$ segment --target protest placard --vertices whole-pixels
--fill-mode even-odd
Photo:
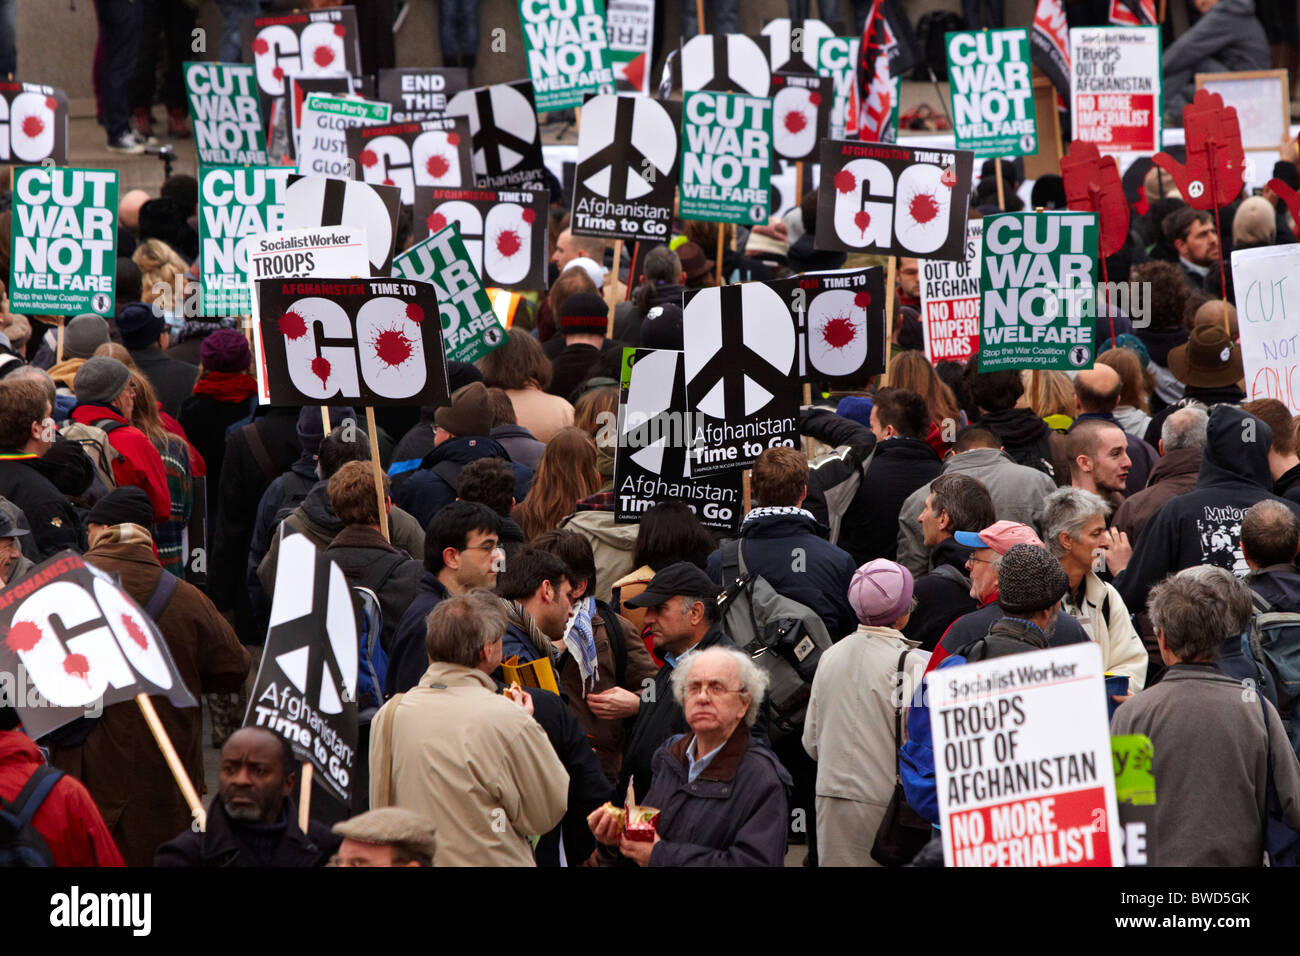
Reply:
[[[35,166],[18,168],[14,173],[9,288],[10,307],[23,313],[41,315],[114,314],[116,266],[118,190],[118,172],[114,170]]]
[[[444,405],[449,399],[440,325],[432,321],[439,310],[435,289],[427,283],[396,279],[283,279],[262,279],[255,284],[271,403],[300,405],[338,402],[354,405]]]
[[[470,149],[469,122],[462,116],[430,119],[422,122],[356,127],[346,130],[348,154],[362,180],[369,183],[399,187],[403,206],[413,206],[416,186],[426,186],[453,189],[471,189],[475,184]]]
[[[450,99],[468,87],[468,69],[461,67],[382,68],[377,73],[376,98],[390,103],[393,108],[392,121],[396,123],[420,122],[440,117],[445,113]]]
[[[549,196],[541,191],[502,192],[487,190],[451,190],[417,187],[412,237],[416,242],[454,223],[477,272],[488,286],[502,289],[537,290],[547,286],[546,234]]]
[[[337,96],[347,96],[358,92],[358,85],[355,79],[345,74],[332,76],[320,77],[290,77],[288,84],[289,94],[289,105],[287,109],[282,108],[286,100],[281,99],[276,101],[277,117],[282,116],[287,112],[292,135],[290,155],[296,157],[300,148],[303,111],[307,97],[315,93]],[[268,124],[273,132],[271,140],[278,131],[276,123],[268,120]],[[271,144],[270,140],[267,146],[270,150]]]
[[[795,446],[800,395],[798,368],[798,338],[788,302],[765,283],[753,282],[701,289],[687,295],[683,312],[684,354],[687,404],[693,410],[690,472],[697,476],[751,466],[766,447]]]
[[[667,241],[674,211],[674,195],[678,177],[678,137],[680,106],[675,103],[661,103],[647,97],[604,95],[590,98],[583,107],[583,121],[579,132],[578,156],[570,230],[574,235],[589,235],[621,240]]]
[[[977,353],[979,346],[980,275],[983,228],[982,220],[967,221],[965,255],[963,261],[919,259],[921,317],[925,354],[928,362],[955,361],[964,363]]]
[[[1112,735],[1111,746],[1119,819],[1122,825],[1124,860],[1125,866],[1146,866],[1152,854],[1157,796],[1156,783],[1153,771],[1154,748],[1151,739],[1144,734]]]
[[[617,424],[618,436],[614,470],[615,516],[616,523],[637,523],[647,509],[662,501],[682,501],[689,506],[704,526],[734,533],[743,514],[741,470],[735,469],[703,477],[691,475],[687,450],[692,440],[692,419],[686,401],[683,353],[679,351],[625,348],[623,354]]]
[[[253,321],[253,352],[260,404],[270,402],[270,390],[264,355],[258,300],[250,294],[258,279],[290,277],[365,277],[371,274],[364,230],[356,228],[334,227],[330,228],[292,230],[249,236],[239,241],[238,256],[246,261]]]
[[[771,81],[773,116],[773,155],[790,162],[816,161],[818,153],[818,144],[826,140],[829,127],[833,93],[833,81],[827,77],[798,73],[773,73]]]
[[[354,226],[364,230],[372,275],[388,275],[395,252],[398,216],[400,209],[400,191],[395,187],[315,176],[290,175],[284,189],[283,210],[283,229],[303,229],[333,226]]]
[[[83,716],[99,717],[103,707],[130,700],[140,694],[166,696],[175,707],[197,706],[171,658],[167,645],[150,617],[106,574],[86,564],[81,556],[65,550],[39,565],[0,593],[0,675],[0,704],[17,708],[25,732],[34,739]]]
[[[916,149],[888,144],[829,141],[822,143],[816,237],[817,249],[913,256],[957,260],[964,258],[965,234],[974,155],[966,151]]]
[[[684,219],[751,224],[767,224],[770,210],[770,175],[772,163],[772,101],[761,98],[702,91],[684,94],[683,125],[679,214]]]
[[[655,11],[655,0],[606,0],[606,31],[608,52],[617,91],[635,92],[650,95],[650,72],[654,61],[653,42]]]
[[[541,189],[544,178],[540,134],[534,103],[533,85],[529,80],[465,90],[452,97],[448,103],[446,114],[465,116],[470,124],[472,158],[479,187],[490,189]]]
[[[470,256],[454,225],[448,225],[395,258],[392,271],[394,276],[429,283],[434,287],[439,307],[446,359],[452,361],[474,363],[504,342],[504,329],[494,313],[491,302]]]
[[[519,0],[519,14],[524,36],[526,57],[536,99],[537,113],[580,107],[589,95],[614,92],[614,79],[608,55],[604,3],[600,0]]]
[[[1112,866],[1123,863],[1101,654],[1096,643],[1084,642],[938,669],[927,676],[937,794],[946,867]]]
[[[261,233],[276,232],[284,227],[284,192],[294,168],[270,166],[245,168],[225,167],[201,168],[199,177],[200,311],[206,317],[251,314],[251,298],[248,276],[247,249],[239,243],[242,238]]]
[[[788,279],[764,282],[785,302],[797,331],[799,343],[798,375],[801,380],[863,386],[870,376],[885,371],[885,271],[877,266],[863,269],[807,273]]]
[[[272,103],[285,97],[288,91],[285,81],[290,77],[316,77],[345,75],[358,76],[362,73],[356,11],[351,5],[333,9],[275,14],[246,16],[241,22],[241,46],[243,61],[255,67],[261,105],[261,115],[269,122],[272,115]]]
[[[856,37],[830,37],[821,40],[817,45],[816,58],[818,74],[832,79],[833,97],[829,122],[829,138],[840,140],[850,138],[856,131],[857,124],[852,106],[860,39]]]
[[[1038,369],[1075,370],[1092,366],[1095,330],[1098,229],[1096,214],[1076,212],[1002,213],[985,217],[980,279],[981,314],[979,371]]]
[[[1033,155],[1039,151],[1031,74],[1029,35],[1027,28],[986,30],[981,32],[953,32],[945,34],[952,113],[956,148],[973,150],[977,156]]]
[[[195,144],[201,165],[268,165],[266,140],[253,67],[247,64],[187,62],[182,67],[194,132]]]
[[[298,145],[298,169],[307,175],[353,178],[355,168],[349,161],[347,131],[352,127],[387,124],[391,116],[391,105],[385,102],[365,100],[357,97],[332,96],[320,93],[310,93],[303,106]]]
[[[1161,147],[1162,107],[1160,27],[1091,27],[1070,29],[1070,56],[1071,127],[1074,140],[1097,143],[1109,152],[1129,151],[1152,154]]]
[[[1296,329],[1296,290],[1300,288],[1300,246],[1290,245],[1232,251],[1231,262],[1238,314],[1241,352],[1248,400],[1277,399],[1287,406],[1293,415],[1300,413],[1300,338]],[[1287,301],[1292,303],[1289,316]]]
[[[263,728],[288,741],[297,757],[310,763],[316,779],[347,807],[352,801],[352,785],[357,770],[359,638],[352,591],[341,570],[303,534],[290,534],[280,541],[268,633],[242,726]]]
[[[767,53],[767,37],[756,40],[742,34],[723,35],[696,35],[682,44],[678,60],[678,74],[683,92],[706,90],[716,92],[736,92],[761,97],[770,96],[771,70]]]
[[[817,47],[820,42],[834,37],[834,31],[820,19],[801,19],[777,18],[769,21],[762,28],[761,35],[768,39],[769,62],[773,73],[780,72],[817,74]]]
[[[48,158],[58,165],[68,162],[68,128],[69,106],[64,90],[48,86],[0,79],[0,162],[38,163]]]

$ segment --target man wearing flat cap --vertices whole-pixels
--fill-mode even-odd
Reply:
[[[22,545],[20,538],[30,534],[29,530],[18,527],[8,510],[0,507],[0,588],[7,587],[24,577],[36,565],[22,553]]]
[[[339,850],[330,865],[344,867],[432,867],[436,844],[433,823],[415,812],[399,807],[384,807],[365,812],[333,826],[333,832],[343,837]]]

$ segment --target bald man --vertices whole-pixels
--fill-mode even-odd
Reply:
[[[576,236],[568,229],[564,229],[557,238],[555,250],[551,259],[561,274],[576,259],[585,257],[594,260],[602,269],[606,268],[604,259],[607,246],[606,242],[600,238],[587,236]],[[626,286],[614,277],[614,289],[615,301],[623,301],[626,297]],[[605,283],[600,291],[604,296],[609,288],[609,277],[606,273]]]
[[[124,194],[119,201],[118,219],[120,227],[134,234],[138,228],[139,214],[141,207],[152,198],[146,191],[135,189]]]
[[[1193,327],[1205,325],[1213,325],[1224,327],[1226,311],[1228,336],[1234,341],[1239,341],[1237,311],[1233,305],[1221,299],[1213,299],[1202,304],[1193,315]]]
[[[1075,422],[1097,419],[1114,425],[1123,432],[1123,428],[1113,414],[1121,393],[1122,383],[1118,373],[1109,366],[1097,364],[1091,369],[1078,372],[1074,381],[1077,411]],[[1133,494],[1145,487],[1151,471],[1159,457],[1154,449],[1139,437],[1125,432],[1126,450],[1130,464],[1122,491],[1124,497]],[[1071,452],[1071,474],[1075,469],[1075,454]],[[1104,498],[1107,493],[1098,491]]]

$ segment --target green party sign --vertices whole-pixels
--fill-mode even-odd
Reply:
[[[770,172],[772,164],[772,103],[770,99],[705,91],[686,94],[684,102],[679,216],[684,219],[749,224],[767,224],[771,205]]]
[[[449,226],[420,242],[394,259],[392,270],[394,276],[431,283],[436,291],[442,325],[445,353],[447,360],[473,363],[503,344],[505,332],[492,308],[491,302],[455,225]]]
[[[994,214],[984,218],[984,242],[980,282],[981,309],[979,371],[1038,369],[1075,370],[1092,366],[1095,329],[1098,226],[1096,214],[1068,212]]]
[[[956,148],[972,150],[980,157],[1037,154],[1038,146],[1028,30],[1021,28],[945,34]]]
[[[115,297],[118,179],[117,170],[65,168],[45,165],[19,168],[14,175],[11,241],[10,308],[17,313],[42,315],[113,314]]]

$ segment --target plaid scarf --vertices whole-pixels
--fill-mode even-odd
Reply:
[[[554,646],[548,637],[541,632],[532,616],[517,601],[505,601],[509,621],[526,634],[538,653],[539,658],[549,659],[557,655]]]

